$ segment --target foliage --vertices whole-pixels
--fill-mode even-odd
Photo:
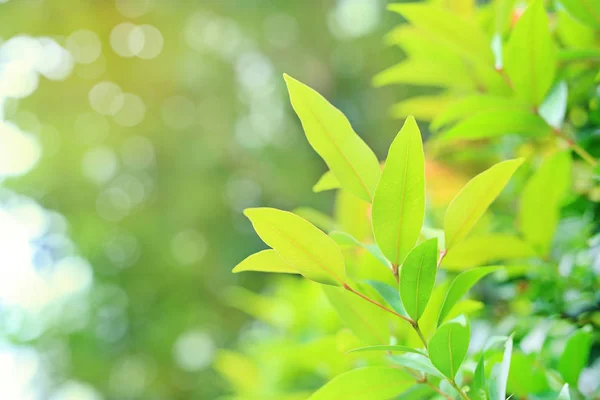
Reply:
[[[396,83],[432,86],[438,91],[426,96],[407,100],[392,108],[396,117],[414,113],[419,119],[431,121],[432,137],[423,150],[421,133],[413,117],[409,115],[390,147],[381,175],[374,154],[351,128],[343,114],[316,92],[286,75],[292,103],[305,129],[306,137],[330,169],[315,186],[315,191],[338,189],[333,225],[321,231],[317,222],[278,209],[249,209],[247,212],[258,234],[281,258],[278,260],[322,288],[344,327],[338,329],[333,344],[314,358],[306,353],[303,363],[319,363],[322,359],[323,367],[312,370],[311,389],[323,386],[312,395],[314,399],[582,399],[600,396],[596,353],[592,351],[598,338],[597,71],[588,66],[596,62],[599,52],[594,5],[575,0],[550,5],[534,0],[524,8],[509,0],[496,0],[477,8],[473,1],[406,3],[389,6],[408,20],[387,37],[407,53],[407,59],[374,78],[377,85]],[[487,167],[452,194],[452,201],[433,201],[440,195],[436,175],[427,172],[440,162],[458,165],[485,161]],[[277,375],[261,379],[252,390],[237,390],[237,398],[295,398],[306,394],[297,387],[280,387]],[[285,328],[284,336],[292,353],[325,337]],[[333,360],[350,365],[343,375],[324,365]],[[244,270],[272,272],[272,264],[253,264]],[[308,308],[312,319],[327,311]],[[489,166],[489,159],[510,158]],[[257,369],[263,360],[249,358]]]

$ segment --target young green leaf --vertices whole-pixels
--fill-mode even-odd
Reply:
[[[485,358],[483,353],[482,353],[473,375],[472,392],[470,395],[471,400],[486,400],[485,391],[485,386],[486,382],[485,375]]]
[[[385,256],[381,251],[376,245],[364,244],[360,242],[355,238],[349,234],[344,232],[338,231],[330,231],[329,236],[340,246],[345,246],[360,247],[366,250],[370,253],[383,265],[389,268],[391,267],[390,263]]]
[[[592,0],[561,0],[560,3],[566,9],[568,13],[581,22],[595,29],[600,29],[600,3]]]
[[[497,261],[512,260],[530,257],[535,255],[533,248],[517,236],[508,234],[494,233],[481,236],[468,237],[454,246],[446,255],[443,261],[443,268],[450,270],[461,270],[484,265]]]
[[[587,327],[575,331],[568,339],[565,347],[558,364],[558,369],[565,381],[572,386],[576,387],[578,383],[578,379],[581,372],[586,365],[589,357],[592,344],[592,337],[589,329]]]
[[[244,211],[245,215],[250,219],[257,233],[265,243],[276,251],[283,260],[305,277],[319,283],[336,286],[342,286],[346,280],[345,263],[341,251],[335,242],[323,232],[304,219],[290,212],[269,208],[251,208]]]
[[[454,69],[448,69],[446,65],[436,63],[432,63],[426,60],[414,59],[408,59],[381,72],[373,78],[373,82],[374,86],[379,87],[394,84],[407,84],[427,86],[444,87],[466,90],[475,90],[475,85],[472,78],[467,74],[465,69],[459,65]]]
[[[423,30],[445,46],[451,48],[458,54],[465,56],[472,60],[478,61],[492,65],[493,59],[488,37],[472,20],[463,17],[436,5],[424,3],[403,3],[401,4],[390,4],[389,9],[402,15],[415,26]]]
[[[556,69],[556,55],[554,44],[551,36],[548,17],[544,8],[543,0],[534,0],[529,6],[516,25],[507,44],[505,66],[507,72],[512,81],[514,89],[519,97],[536,106],[540,105],[552,84]]]
[[[433,238],[426,241],[414,248],[408,255],[402,265],[400,280],[400,294],[404,307],[409,315],[414,321],[418,321],[422,315],[429,301],[435,281],[437,266],[437,257],[438,253],[437,244],[437,239]]]
[[[512,98],[500,96],[481,94],[474,94],[459,99],[455,101],[436,115],[431,125],[431,129],[438,130],[443,126],[474,115],[480,113],[492,111],[502,111],[523,110],[528,111],[525,104],[522,104]]]
[[[521,206],[519,212],[519,227],[525,239],[542,255],[548,254],[560,215],[560,207],[561,201],[570,187],[571,169],[571,157],[569,152],[563,151],[556,154],[544,161],[536,172],[528,181],[521,194],[520,200]]]
[[[403,306],[399,296],[398,295],[398,289],[392,286],[385,283],[371,280],[365,282],[372,287],[385,301],[391,308],[402,316],[409,317],[406,311]]]
[[[416,243],[424,220],[425,200],[424,156],[420,131],[413,117],[409,117],[391,145],[381,178],[375,192],[372,211],[373,230],[375,238],[382,251],[391,262],[397,266],[401,264],[406,256]]]
[[[497,137],[509,134],[518,134],[533,137],[537,137],[546,136],[551,134],[551,129],[543,119],[527,110],[516,109],[506,110],[494,110],[478,113],[458,123],[437,137],[436,139],[440,141],[461,140],[477,140]]]
[[[420,355],[412,353],[408,353],[400,355],[392,355],[388,357],[390,361],[396,364],[404,366],[414,370],[422,372],[425,374],[435,376],[439,378],[444,378],[444,376],[434,367],[429,358],[425,356]]]
[[[385,345],[389,344],[389,337],[390,335],[388,322],[390,314],[344,289],[324,285],[323,289],[327,298],[337,313],[344,325],[348,328],[366,345],[372,345],[374,344]]]
[[[571,400],[571,398],[569,389],[569,385],[567,382],[562,388],[557,398],[557,400]]]
[[[341,400],[348,399],[359,400],[390,399],[394,398],[410,387],[414,385],[414,379],[406,372],[397,368],[383,367],[367,367],[353,370],[337,376],[312,395],[309,400]]]
[[[326,173],[321,176],[317,182],[313,187],[312,190],[316,193],[329,190],[338,189],[340,188],[340,184],[336,177],[331,171],[327,171]]]
[[[392,118],[403,119],[412,116],[419,120],[432,121],[439,112],[439,110],[443,109],[454,102],[456,98],[456,94],[450,93],[448,94],[439,94],[413,97],[393,105],[390,109],[390,114]]]
[[[298,274],[299,272],[293,268],[280,257],[275,250],[269,250],[264,250],[249,256],[237,265],[232,272],[235,273],[246,271],[269,272],[285,273]]]
[[[419,354],[425,356],[426,354],[421,351],[407,346],[397,345],[376,345],[372,346],[368,346],[354,349],[347,352],[348,353],[364,352],[377,351],[402,352]]]
[[[435,333],[429,342],[428,351],[431,361],[436,368],[449,379],[453,380],[466,356],[468,350],[470,339],[470,326],[464,317],[457,320],[443,324]]]
[[[466,236],[506,185],[516,170],[522,164],[523,158],[499,162],[487,170],[481,173],[469,181],[451,202],[445,214],[444,225],[446,249],[449,250]]]
[[[500,269],[500,267],[495,267],[482,267],[468,270],[458,275],[452,282],[445,299],[438,320],[438,326],[442,324],[455,305],[469,290],[472,286],[485,276]]]
[[[288,75],[284,75],[293,108],[301,121],[308,141],[315,150],[323,159],[343,187],[362,199],[371,202],[374,191],[380,176],[380,166],[376,156],[363,140],[355,133],[346,117],[317,92]]]

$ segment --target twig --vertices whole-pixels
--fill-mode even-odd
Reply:
[[[374,300],[350,287],[347,283],[344,283],[344,288],[349,291],[357,295],[365,300],[390,313],[408,322],[412,325],[414,326],[414,322],[413,320],[402,315],[388,308]]]

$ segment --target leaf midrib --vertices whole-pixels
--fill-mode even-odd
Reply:
[[[400,265],[400,250],[402,229],[402,225],[404,206],[405,202],[406,186],[408,171],[408,164],[410,152],[411,135],[409,133],[406,148],[405,158],[406,158],[404,170],[404,174],[402,188],[401,187],[402,192],[400,206],[400,210],[398,224],[398,233],[396,247],[396,265]]]
[[[423,251],[420,261],[417,273],[417,278],[415,296],[415,319],[418,320],[419,318],[419,312],[418,314],[419,306],[419,298],[420,280],[423,263],[424,258],[425,254],[425,251]]]

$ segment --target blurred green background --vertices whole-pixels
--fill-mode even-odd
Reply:
[[[240,212],[246,207],[260,205],[291,209],[303,205],[330,212],[334,194],[313,195],[311,188],[326,167],[307,143],[289,104],[282,77],[285,72],[314,87],[341,109],[381,159],[400,122],[388,118],[388,107],[404,96],[398,88],[372,89],[371,77],[400,59],[400,50],[383,46],[383,37],[398,19],[385,11],[384,0],[0,0],[0,399],[212,399],[228,391],[227,385],[211,367],[216,349],[235,346],[238,333],[250,317],[226,304],[225,293],[234,284],[258,291],[265,283],[262,274],[234,275],[229,271],[244,257],[264,247]]]

